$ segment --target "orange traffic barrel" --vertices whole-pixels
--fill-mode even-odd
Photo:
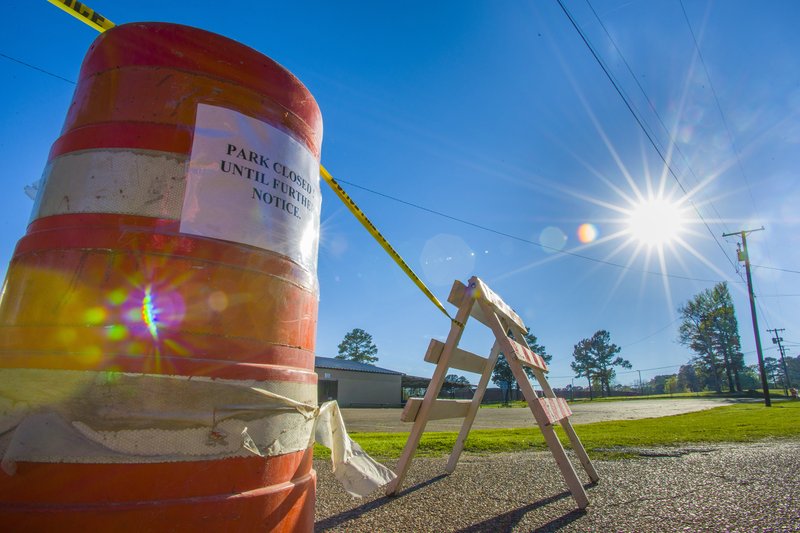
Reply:
[[[298,79],[271,59],[235,41],[198,29],[173,24],[139,23],[118,26],[100,35],[88,51],[61,136],[54,142],[27,232],[18,243],[8,269],[0,305],[0,521],[5,531],[301,531],[313,528],[316,477],[312,467],[312,417],[296,405],[317,405],[314,357],[318,296],[316,269],[320,206],[318,167],[323,124],[317,103]]]

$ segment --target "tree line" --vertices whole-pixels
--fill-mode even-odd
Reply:
[[[745,364],[734,306],[727,283],[722,282],[697,294],[678,308],[680,322],[677,341],[688,348],[694,355],[676,374],[657,375],[647,383],[648,392],[652,394],[683,392],[697,392],[705,390],[736,392],[760,388],[757,367]],[[571,367],[577,378],[585,378],[590,399],[596,391],[606,396],[611,395],[617,368],[632,369],[631,362],[620,356],[621,348],[612,342],[608,330],[598,330],[590,337],[580,340],[573,348]],[[347,334],[339,346],[337,358],[372,364],[378,360],[377,349],[370,334],[357,327]],[[774,387],[787,387],[800,384],[800,356],[786,358],[785,363],[773,357],[764,358],[766,372]],[[504,402],[509,402],[512,392],[519,387],[504,354],[500,353],[491,380],[503,391]],[[444,393],[451,395],[457,390],[469,387],[469,381],[464,376],[448,374],[442,389]],[[529,347],[549,364],[553,358],[529,328],[524,337]],[[530,369],[524,368],[529,377],[533,377]]]

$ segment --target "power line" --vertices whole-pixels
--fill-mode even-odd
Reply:
[[[7,55],[0,52],[0,57],[2,57],[22,65],[50,76],[61,80],[74,85],[76,84],[76,82],[65,78],[41,68],[35,66],[13,57]]]
[[[754,209],[758,210],[749,181],[743,168],[733,136],[724,112],[723,111],[715,88],[707,68],[698,42],[687,14],[682,0],[678,0],[688,28],[693,40],[696,52],[699,58],[710,87],[712,95],[726,131],[741,175],[747,187],[750,198],[753,205]]]
[[[765,269],[785,272],[790,273],[800,274],[800,271],[796,270],[782,268],[762,265],[758,265],[752,264],[750,265],[754,268],[761,268]]]
[[[611,43],[634,81],[644,97],[649,107],[664,131],[667,135],[670,142],[670,146],[680,155],[689,172],[699,185],[700,181],[689,162],[689,160],[683,152],[664,122],[660,114],[628,62],[621,50],[596,11],[589,0],[585,0],[607,37]],[[720,224],[727,233],[723,218],[712,201],[708,199],[706,202],[712,209],[716,215]]]
[[[727,253],[706,221],[693,201],[689,198],[689,194],[657,145],[654,139],[650,134],[647,129],[618,84],[597,53],[580,27],[574,19],[561,0],[556,0],[590,52],[607,77],[618,94],[646,137],[664,164],[669,173],[674,179],[692,207],[725,257],[736,271],[736,266]]]
[[[679,364],[677,365],[673,365],[643,369],[639,369],[621,372],[616,372],[617,375],[635,373],[644,371],[644,372],[656,370],[672,369],[676,368],[680,368],[684,364]]]
[[[370,193],[444,218],[495,234],[536,246],[555,253],[571,256],[598,263],[616,267],[625,270],[670,278],[719,284],[720,280],[696,278],[634,268],[626,265],[552,247],[534,241],[485,226],[438,211],[380,192],[346,180],[338,179],[339,182],[365,191]]]
[[[747,188],[754,210],[758,213],[758,207],[755,200],[749,180],[744,170],[736,143],[727,119],[720,102],[713,82],[708,71],[700,46],[689,19],[682,0],[678,0],[685,20],[693,41],[697,55],[700,61],[706,77],[715,103],[725,129],[736,161],[737,167]],[[771,253],[767,244],[767,255],[771,257]]]
[[[660,333],[668,328],[680,320],[680,316],[658,330],[636,341],[620,346],[620,348],[626,348],[644,341]]]
[[[686,365],[684,364],[675,364],[677,365],[672,365],[657,367],[642,369],[631,370],[629,371],[616,372],[617,375],[635,373],[640,372],[644,372],[656,370],[672,369],[679,368]],[[568,376],[551,376],[547,375],[549,380],[558,379],[572,379],[576,377],[586,377],[584,376],[576,376],[572,375]]]

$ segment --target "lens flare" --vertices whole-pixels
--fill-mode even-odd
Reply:
[[[555,253],[562,250],[565,246],[567,242],[567,236],[560,228],[553,226],[548,226],[539,234],[539,242],[546,253]]]
[[[109,340],[118,341],[123,340],[128,337],[128,332],[127,328],[123,325],[116,324],[106,327],[106,336]]]
[[[578,238],[581,243],[586,244],[594,242],[598,235],[598,230],[593,224],[589,223],[584,223],[579,226],[577,230],[577,234]]]
[[[475,266],[475,253],[461,237],[454,235],[441,233],[434,236],[426,241],[420,257],[423,272],[428,283],[439,286],[451,284],[453,279],[460,279],[470,275]]]
[[[84,313],[84,321],[88,324],[93,325],[97,325],[102,323],[106,319],[107,313],[105,309],[101,307],[93,307],[88,309]]]
[[[117,289],[110,292],[107,297],[108,302],[114,306],[118,306],[125,302],[128,296],[126,291],[122,289]]]
[[[228,306],[228,298],[225,292],[218,290],[211,293],[208,298],[208,305],[213,311],[220,312],[224,311]]]
[[[157,340],[158,336],[158,311],[154,304],[151,292],[151,288],[149,285],[145,288],[145,292],[141,307],[141,316],[152,337]]]

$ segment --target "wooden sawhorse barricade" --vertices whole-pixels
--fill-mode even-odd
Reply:
[[[546,365],[542,358],[530,350],[525,339],[526,327],[518,315],[477,277],[472,277],[466,287],[459,281],[455,282],[447,301],[459,308],[445,343],[432,339],[425,357],[426,361],[437,365],[424,398],[409,398],[401,416],[402,420],[414,424],[398,464],[395,478],[387,487],[387,494],[398,494],[427,422],[431,420],[463,417],[464,421],[446,468],[447,473],[453,473],[464,446],[500,353],[504,354],[521,390],[579,508],[585,508],[589,503],[587,494],[553,428],[553,424],[559,422],[569,438],[574,451],[592,482],[596,482],[599,478],[583,446],[569,421],[571,411],[564,399],[557,398],[545,377]],[[482,375],[472,400],[446,400],[437,398],[450,367]],[[495,342],[487,358],[459,349],[458,344],[470,316],[489,327],[495,336]],[[522,366],[530,367],[545,396],[540,398],[532,387]]]

